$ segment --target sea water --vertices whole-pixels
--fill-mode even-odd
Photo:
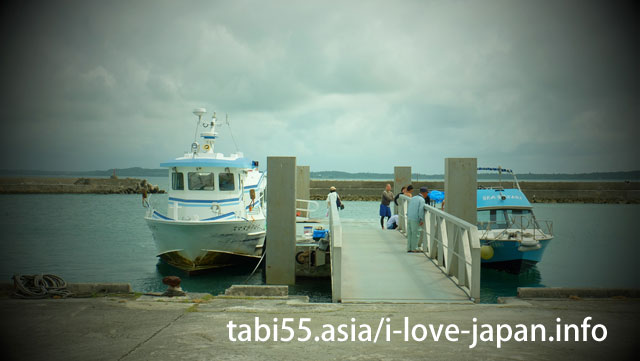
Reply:
[[[263,280],[261,269],[249,277],[255,267],[255,263],[222,269],[190,276],[158,260],[151,234],[143,218],[145,213],[139,195],[53,194],[0,195],[0,253],[4,257],[0,267],[0,279],[9,282],[13,274],[51,273],[59,275],[69,282],[128,282],[138,292],[158,292],[167,289],[160,280],[167,275],[181,276],[183,289],[192,292],[221,293],[232,284],[261,284]],[[495,302],[498,296],[515,296],[518,287],[627,287],[640,288],[640,272],[635,258],[640,254],[639,240],[633,224],[640,216],[640,205],[597,204],[534,204],[534,210],[538,219],[553,220],[555,236],[547,248],[542,261],[527,272],[516,275],[482,267],[481,280],[481,302]],[[331,302],[331,288],[328,280],[307,280],[299,282],[289,293],[307,295],[315,302]],[[340,218],[379,222],[378,212],[379,202],[346,202]],[[166,210],[168,195],[151,195],[151,200],[157,210]],[[320,200],[320,209],[312,215],[321,218],[326,216],[326,203]],[[164,186],[163,179],[149,179]]]

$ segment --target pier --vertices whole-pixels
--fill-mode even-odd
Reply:
[[[638,353],[637,341],[640,301],[632,298],[583,299],[555,298],[504,298],[501,304],[314,304],[295,297],[233,298],[196,294],[170,299],[131,294],[121,294],[87,298],[27,300],[0,298],[0,316],[3,320],[2,336],[5,359],[14,360],[196,360],[232,359],[237,360],[334,360],[357,359],[392,360],[471,360],[533,360],[578,359],[582,360],[633,359]],[[454,324],[465,330],[473,330],[474,318],[478,319],[477,328],[481,324],[543,324],[550,335],[556,327],[556,317],[579,325],[587,316],[592,318],[592,324],[604,324],[609,334],[604,341],[529,342],[504,341],[498,349],[496,341],[474,343],[473,334],[461,334],[456,342],[447,340],[444,328],[437,343],[432,335],[420,342],[413,340],[411,331],[416,324],[430,324],[437,328]],[[275,320],[291,319],[288,325],[296,331],[293,340],[284,343],[280,339],[289,336],[289,332],[280,328],[277,340],[244,342],[229,340],[228,323],[254,325],[257,317],[273,331]],[[328,324],[337,327],[342,324],[357,325],[355,340],[327,342],[320,339]],[[384,326],[377,342],[359,340],[357,336],[363,324],[372,326],[372,341],[376,328],[385,318],[389,319],[389,340]],[[302,318],[309,318],[303,325],[309,328],[311,337],[306,343],[298,340],[307,334],[297,326]],[[410,327],[405,341],[405,317]]]
[[[518,297],[500,297],[497,304],[477,304],[480,293],[480,265],[478,236],[475,221],[461,210],[475,207],[475,197],[448,198],[445,211],[424,205],[422,253],[406,253],[406,207],[409,197],[399,197],[400,230],[382,230],[377,222],[363,222],[341,219],[335,203],[330,204],[329,222],[331,246],[330,260],[333,303],[309,303],[308,297],[272,292],[288,288],[281,285],[295,282],[293,250],[296,245],[293,229],[297,212],[305,213],[295,198],[304,198],[305,176],[309,169],[296,169],[295,158],[282,158],[271,164],[269,195],[278,226],[269,227],[269,251],[267,255],[267,281],[278,286],[265,286],[261,294],[243,294],[228,292],[221,296],[188,291],[186,296],[171,297],[134,292],[128,284],[69,284],[73,298],[25,300],[9,298],[14,289],[11,284],[0,285],[0,316],[4,321],[2,332],[6,358],[18,360],[50,359],[55,360],[103,360],[256,359],[307,360],[362,359],[522,359],[533,360],[566,359],[630,359],[638,353],[637,338],[640,322],[638,290],[560,289],[518,289]],[[447,186],[447,194],[464,195],[463,188],[475,189],[474,180],[457,174]],[[517,331],[520,324],[536,330],[537,339],[521,340],[505,328],[507,324]],[[558,326],[562,328],[564,339],[550,340],[560,335]],[[583,339],[583,325],[587,328],[588,339]],[[233,331],[228,326],[231,322],[237,326]],[[339,330],[348,332],[344,339]],[[250,329],[240,337],[239,331]]]
[[[445,163],[445,187],[449,196],[446,212],[427,205],[423,207],[424,217],[421,232],[422,253],[408,253],[406,236],[407,224],[406,208],[410,198],[402,194],[398,200],[399,231],[380,229],[377,223],[341,221],[335,197],[330,197],[329,210],[329,228],[332,301],[346,303],[378,302],[383,303],[464,303],[477,302],[480,298],[480,244],[475,220],[476,214],[477,163],[475,158],[446,158]],[[295,223],[299,210],[296,205],[295,195],[307,194],[309,168],[296,166],[296,157],[268,157],[267,166],[270,179],[267,190],[269,206],[267,236],[266,276],[267,284],[295,284],[295,262],[296,246]],[[396,179],[406,179],[410,173],[410,167],[395,167]]]
[[[480,246],[477,227],[471,223],[425,204],[421,240],[423,253],[407,253],[406,231],[407,227],[406,211],[409,197],[402,195],[398,198],[399,231],[379,229],[377,223],[341,221],[337,205],[331,200],[329,213],[330,221],[332,298],[333,302],[352,303],[372,302],[391,303],[466,303],[476,301],[480,298]],[[448,176],[445,184],[452,194],[448,210],[468,218],[475,224],[476,159],[445,159]],[[406,167],[396,167],[396,172],[406,172]]]
[[[390,230],[382,230],[377,223],[344,222],[342,233],[343,238],[341,272],[341,303],[352,303],[380,302],[389,303],[471,303],[469,296],[434,263],[424,253],[406,253],[406,238],[401,232]]]

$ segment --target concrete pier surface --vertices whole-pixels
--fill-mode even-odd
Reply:
[[[640,350],[638,341],[640,300],[620,298],[596,299],[529,299],[507,298],[504,304],[313,304],[299,298],[274,297],[270,299],[213,296],[192,294],[175,299],[131,294],[127,295],[85,298],[30,300],[0,298],[0,315],[2,319],[2,351],[4,360],[324,360],[602,360],[622,360],[635,358]],[[581,335],[580,325],[590,316],[588,334],[599,324],[606,326],[607,336],[603,341],[546,341],[526,342],[504,341],[498,349],[495,335],[498,324],[544,324],[548,335],[554,336],[558,317],[565,323],[576,324]],[[228,323],[247,324],[254,328],[256,316],[273,331],[274,319],[292,318],[287,324],[295,330],[294,341],[255,341],[252,334],[252,342],[230,341]],[[385,326],[376,343],[358,340],[361,324],[370,324],[372,340],[381,321],[392,330],[404,330],[405,316],[410,330],[416,324],[444,326],[437,343],[430,332],[424,341],[404,340],[403,334],[394,334],[386,341]],[[446,340],[444,328],[455,323],[461,330],[473,330],[473,318],[477,318],[478,335],[483,323],[494,327],[493,342],[480,342],[472,349],[472,335],[459,335],[457,342]],[[343,323],[348,333],[355,324],[355,341],[333,342],[314,341],[326,330],[325,323],[337,328]],[[298,328],[301,318],[310,318],[302,324],[310,329],[311,339],[306,342],[296,341],[307,336],[305,331]],[[290,334],[279,326],[278,338],[286,338]],[[602,337],[602,328],[597,328],[596,337]],[[237,325],[232,337],[239,338]],[[423,334],[418,327],[416,337]],[[261,337],[267,335],[263,327]]]
[[[402,303],[471,303],[468,295],[451,280],[423,253],[407,253],[407,239],[400,232],[380,229],[379,224],[367,222],[345,221],[343,225],[342,269],[341,298],[342,303],[362,303],[371,302]]]

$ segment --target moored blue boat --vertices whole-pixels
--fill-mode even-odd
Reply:
[[[484,188],[479,188],[477,192],[477,224],[480,235],[482,262],[483,266],[502,269],[512,272],[518,273],[541,261],[545,250],[553,237],[552,221],[541,221],[536,218],[532,205],[521,190],[516,177],[512,170],[499,168],[478,168],[479,171],[494,171],[499,173],[500,177],[505,173],[513,176],[513,188],[504,188],[500,185],[496,187]]]
[[[496,172],[500,175],[498,185],[493,187],[479,187],[477,191],[477,224],[481,246],[481,261],[483,266],[505,270],[514,273],[519,273],[529,268],[542,260],[545,249],[553,238],[553,226],[551,221],[543,221],[536,218],[531,204],[525,195],[521,190],[516,176],[511,169],[497,168],[478,168],[478,171],[485,171]],[[444,193],[439,191],[432,191],[429,196],[433,203],[443,202],[445,197]],[[502,173],[510,174],[513,178],[512,188],[503,188],[502,183]]]

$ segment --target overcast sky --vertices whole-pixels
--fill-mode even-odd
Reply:
[[[2,3],[1,164],[4,169],[89,170],[139,166],[158,169],[159,163],[182,155],[193,140],[195,118],[190,111],[203,106],[223,119],[228,112],[232,130],[241,151],[265,165],[267,155],[292,155],[313,171],[392,172],[395,165],[412,165],[414,173],[444,173],[444,157],[477,157],[479,165],[511,167],[518,172],[584,172],[640,169],[638,151],[640,108],[640,10],[618,1],[175,1],[82,1],[6,1]],[[222,137],[217,149],[226,153],[236,151],[226,126],[219,129]]]

